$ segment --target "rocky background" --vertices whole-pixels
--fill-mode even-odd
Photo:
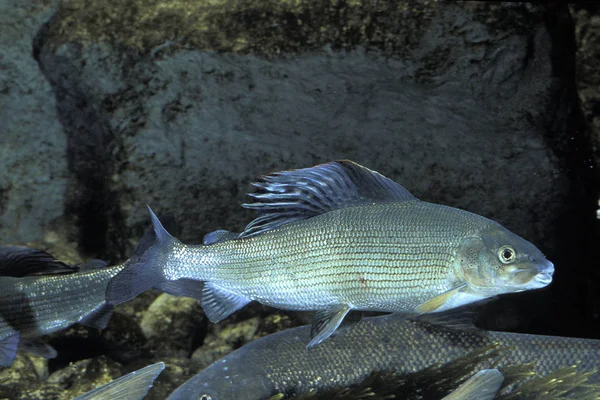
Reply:
[[[341,158],[352,159],[401,183],[420,199],[459,207],[492,218],[536,244],[556,265],[555,282],[546,290],[507,297],[480,307],[480,325],[491,329],[600,338],[600,277],[596,249],[600,235],[595,214],[598,198],[598,146],[600,135],[600,14],[597,5],[555,5],[380,1],[323,1],[73,0],[7,0],[0,7],[0,241],[46,249],[68,263],[97,257],[115,264],[126,259],[149,224],[146,203],[159,213],[171,211],[180,225],[178,237],[189,243],[199,242],[204,234],[215,229],[240,230],[253,216],[239,207],[253,178],[272,171],[304,167]],[[23,353],[12,368],[0,370],[0,382],[11,387],[9,398],[66,398],[157,360],[168,363],[150,397],[159,399],[199,369],[256,337],[302,323],[302,319],[254,304],[217,325],[208,323],[196,301],[150,292],[118,308],[107,330],[100,332],[77,326],[48,339],[60,355],[49,363]]]

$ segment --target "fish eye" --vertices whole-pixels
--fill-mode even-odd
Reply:
[[[210,395],[206,394],[201,394],[203,395],[200,395],[198,400],[212,400],[212,397]]]
[[[507,264],[512,263],[516,258],[516,252],[512,247],[508,246],[504,246],[499,249],[498,254],[499,259],[502,263]]]

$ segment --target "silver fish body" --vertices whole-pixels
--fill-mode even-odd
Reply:
[[[56,357],[56,351],[36,338],[67,328],[77,322],[101,329],[105,328],[111,316],[113,307],[105,302],[105,291],[109,282],[124,266],[120,265],[96,270],[89,270],[69,273],[19,277],[0,276],[0,349],[0,365],[5,366],[11,365],[19,347],[47,358]]]
[[[169,235],[152,213],[157,241],[136,263],[126,268],[112,280],[107,291],[107,300],[112,303],[121,303],[150,287],[176,281],[197,282],[196,288],[178,294],[199,298],[205,312],[212,321],[219,321],[252,300],[283,309],[317,311],[311,346],[318,344],[337,328],[349,310],[363,310],[420,313],[446,310],[499,294],[541,288],[550,283],[554,267],[535,246],[491,220],[463,210],[418,200],[403,187],[375,172],[348,161],[340,161],[302,170],[282,172],[264,178],[264,182],[255,185],[264,192],[252,195],[259,201],[244,206],[258,210],[259,216],[239,235],[220,231],[207,235],[204,245],[186,245]]]
[[[210,282],[226,291],[278,308],[298,310],[316,310],[339,304],[348,304],[351,309],[398,312],[416,312],[417,307],[432,298],[448,291],[460,284],[462,277],[456,273],[463,240],[492,230],[517,243],[520,239],[493,221],[459,209],[420,201],[349,207],[333,211],[291,224],[287,224],[260,235],[203,246],[176,245],[172,252],[178,255],[167,260],[163,274],[169,281],[184,278]]]
[[[514,364],[534,363],[535,372],[543,377],[561,368],[577,365],[577,370],[583,372],[599,371],[600,365],[600,340],[570,338],[501,332],[462,331],[410,320],[396,314],[381,317],[365,318],[350,329],[344,330],[307,352],[304,344],[309,339],[311,328],[307,326],[286,330],[253,341],[213,364],[189,380],[172,393],[168,400],[199,398],[205,395],[214,400],[253,400],[266,399],[275,394],[299,395],[313,391],[322,391],[357,384],[375,372],[384,371],[394,371],[402,374],[416,372],[440,363],[447,363],[478,349],[495,344],[501,349],[501,356],[493,361],[498,363],[492,367],[501,369]],[[595,383],[600,382],[600,373],[596,372],[588,381]],[[490,368],[489,361],[477,368]]]
[[[110,308],[105,301],[105,295],[106,287],[111,278],[121,270],[123,266],[115,266],[107,268],[63,274],[40,276],[29,276],[17,278],[4,276],[0,277],[0,340],[19,332],[22,338],[27,338],[45,335],[64,329],[75,323],[79,322],[96,313],[101,325],[105,325],[103,319]],[[88,322],[94,325],[92,317]]]
[[[113,307],[106,302],[106,289],[110,280],[129,264],[137,260],[154,241],[154,233],[151,228],[141,239],[131,258],[121,265],[107,266],[105,262],[95,259],[83,266],[69,266],[55,259],[48,253],[35,249],[13,246],[0,246],[0,366],[7,366],[11,364],[19,347],[47,358],[56,357],[56,351],[35,338],[64,329],[76,323],[84,324],[101,329],[105,328],[111,316]],[[160,288],[167,292],[172,291],[167,284]],[[177,291],[181,291],[177,284],[173,284]]]

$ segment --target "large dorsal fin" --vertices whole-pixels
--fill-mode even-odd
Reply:
[[[33,275],[72,273],[79,269],[75,266],[70,266],[56,259],[48,253],[41,250],[17,246],[0,246],[0,275],[4,276],[21,277]]]
[[[240,238],[253,236],[291,222],[307,218],[337,209],[364,204],[410,201],[416,199],[410,192],[400,185],[378,173],[348,160],[340,160],[308,168],[274,173],[263,177],[259,182],[253,183],[259,192],[250,194],[256,201],[242,206],[258,211],[259,216],[247,225]]]

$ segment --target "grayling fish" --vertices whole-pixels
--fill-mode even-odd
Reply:
[[[55,349],[38,341],[37,338],[66,328],[77,322],[102,329],[106,327],[113,307],[105,303],[105,291],[109,280],[122,269],[124,265],[98,269],[74,269],[56,260],[46,253],[46,257],[36,257],[40,250],[9,246],[0,248],[0,366],[7,366],[11,365],[19,347],[47,358],[56,357]]]
[[[290,396],[300,395],[313,391],[323,391],[358,384],[375,372],[385,371],[405,374],[423,370],[439,363],[448,363],[479,349],[493,345],[501,352],[493,368],[502,369],[515,364],[535,363],[534,372],[540,376],[545,376],[560,368],[577,365],[578,372],[597,371],[600,366],[600,340],[570,338],[501,332],[465,331],[408,319],[398,313],[379,317],[365,318],[350,329],[343,330],[310,351],[306,351],[305,344],[310,336],[310,326],[305,326],[280,332],[255,340],[214,363],[189,380],[172,393],[168,400],[198,399],[205,398],[215,400],[254,400],[265,399],[280,393]],[[600,382],[600,374],[596,373],[589,378],[589,383]],[[476,369],[489,368],[486,362]]]
[[[501,294],[541,288],[551,283],[554,267],[535,246],[487,218],[459,209],[418,200],[403,187],[378,173],[349,161],[337,161],[305,169],[275,173],[254,184],[261,191],[251,195],[258,201],[244,206],[258,211],[259,215],[241,234],[219,231],[206,235],[204,245],[186,245],[169,235],[151,212],[157,241],[139,260],[119,273],[110,283],[107,292],[107,301],[117,304],[136,296],[150,287],[180,280],[199,282],[194,291],[178,293],[199,299],[206,314],[215,323],[254,300],[280,309],[317,311],[309,347],[321,342],[335,331],[349,310],[420,313],[446,310]]]
[[[11,366],[19,347],[46,358],[56,357],[56,351],[50,346],[39,341],[39,337],[67,328],[75,323],[79,323],[101,329],[105,328],[111,316],[113,307],[105,302],[105,293],[109,281],[129,263],[136,261],[139,257],[154,241],[154,232],[150,229],[141,240],[131,259],[120,265],[105,267],[105,263],[94,260],[81,268],[68,266],[43,251],[23,247],[9,246],[0,247],[0,366]],[[178,293],[186,289],[177,286],[185,283],[176,283],[161,285],[160,289],[170,293],[174,291]]]
[[[165,367],[164,363],[160,362],[130,373],[73,399],[74,400],[140,400],[144,398],[152,387],[155,380]]]

